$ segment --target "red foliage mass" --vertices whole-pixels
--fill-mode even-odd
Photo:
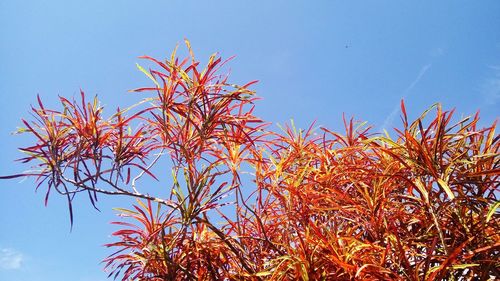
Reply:
[[[88,104],[82,91],[80,102],[60,97],[63,111],[46,109],[39,98],[32,122],[22,120],[27,128],[20,130],[36,136],[35,145],[20,149],[27,155],[19,161],[37,163],[32,171],[6,177],[33,176],[40,186],[47,182],[47,200],[52,189],[67,197],[71,214],[71,202],[78,193],[87,193],[94,207],[99,194],[132,196],[140,199],[132,210],[120,209],[121,215],[133,222],[115,222],[121,229],[112,234],[118,241],[107,246],[117,250],[105,260],[105,267],[116,277],[126,280],[459,280],[467,279],[486,280],[499,275],[500,233],[499,199],[499,136],[495,134],[495,124],[486,128],[478,128],[479,115],[454,122],[453,111],[444,111],[436,104],[413,122],[408,121],[405,106],[401,104],[403,125],[393,138],[372,133],[369,127],[352,120],[345,120],[345,133],[336,133],[325,128],[298,130],[292,125],[285,126],[281,132],[275,132],[253,114],[254,92],[248,89],[255,81],[243,86],[229,84],[228,77],[217,73],[225,63],[214,54],[202,70],[187,41],[190,57],[180,62],[174,52],[169,60],[161,61],[148,57],[159,69],[147,71],[139,67],[153,82],[154,86],[134,90],[153,94],[137,104],[104,119],[97,99]],[[159,158],[170,157],[172,174],[168,198],[139,192],[138,180],[145,174],[154,177]]]

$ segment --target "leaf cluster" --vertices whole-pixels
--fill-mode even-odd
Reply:
[[[21,149],[26,155],[20,162],[36,164],[31,171],[1,178],[35,177],[39,187],[46,183],[46,201],[52,189],[67,197],[71,215],[72,201],[77,194],[86,193],[95,207],[99,194],[135,197],[139,202],[130,209],[118,209],[125,220],[114,222],[120,229],[113,234],[117,241],[106,246],[117,250],[103,261],[111,276],[125,280],[461,280],[466,279],[487,280],[500,274],[499,158],[499,136],[495,133],[496,123],[483,129],[478,126],[479,114],[456,121],[453,111],[443,111],[439,104],[434,105],[415,120],[409,121],[402,101],[402,127],[394,131],[395,136],[374,134],[366,124],[344,118],[345,132],[340,133],[324,128],[297,129],[292,123],[275,132],[253,114],[255,95],[249,88],[256,81],[240,86],[228,83],[228,76],[218,74],[226,62],[214,54],[202,68],[186,40],[189,57],[180,61],[175,52],[165,61],[144,57],[156,67],[148,70],[137,66],[153,83],[152,87],[139,88],[133,92],[149,94],[142,101],[107,118],[102,117],[102,109],[97,99],[87,102],[83,91],[79,102],[61,97],[62,111],[46,109],[38,97],[38,107],[32,107],[33,121],[23,121],[25,127],[19,131],[36,137],[36,144]],[[156,180],[158,171],[171,175],[170,184],[157,186],[170,195],[162,197],[140,191],[140,180],[145,174]],[[170,170],[157,167],[163,157],[172,162]]]

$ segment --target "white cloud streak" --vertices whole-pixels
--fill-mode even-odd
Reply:
[[[5,270],[11,270],[20,269],[22,266],[24,258],[23,254],[13,249],[7,248],[3,248],[1,249],[0,250],[0,269]]]
[[[416,86],[432,65],[431,63],[428,64],[423,66],[414,80],[410,83],[406,89],[402,92],[401,99],[405,99],[409,94],[415,86]],[[386,118],[381,128],[382,130],[386,130],[389,126],[391,126],[395,118],[399,112],[400,110],[400,103],[397,103],[397,104]]]
[[[500,66],[491,66],[489,67],[493,70],[493,74],[491,78],[485,79],[481,86],[481,91],[483,95],[484,99],[484,102],[488,105],[496,105],[500,99]]]

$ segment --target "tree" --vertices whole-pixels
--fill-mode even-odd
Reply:
[[[394,130],[396,137],[372,133],[371,128],[362,123],[344,119],[345,133],[337,133],[326,128],[298,130],[291,123],[277,133],[253,114],[255,95],[249,88],[255,81],[242,86],[234,85],[217,71],[227,62],[213,54],[205,67],[201,68],[186,40],[190,56],[180,62],[174,51],[169,59],[162,61],[142,56],[157,68],[148,70],[137,66],[153,82],[152,86],[133,90],[150,94],[128,109],[119,109],[109,118],[103,118],[103,110],[96,97],[89,103],[83,91],[78,101],[60,97],[62,110],[47,109],[38,97],[38,106],[32,107],[33,121],[23,121],[25,127],[18,132],[36,136],[36,143],[20,150],[27,155],[19,160],[23,163],[34,163],[33,170],[1,178],[34,177],[38,188],[46,187],[46,202],[53,191],[67,198],[72,223],[72,199],[85,193],[94,208],[99,195],[121,195],[138,198],[131,209],[120,209],[125,220],[114,223],[121,228],[113,234],[117,241],[106,246],[117,250],[104,261],[110,276],[127,280],[456,280],[463,278],[482,280],[499,275],[500,232],[499,199],[499,136],[495,134],[496,122],[486,128],[478,128],[479,114],[454,122],[453,111],[444,111],[437,103],[411,123],[408,118],[402,101],[402,128]],[[158,195],[140,191],[142,177],[161,178],[157,175],[170,175],[168,183],[158,184]],[[165,158],[171,160],[171,166],[161,161]],[[160,196],[167,189],[168,196]]]

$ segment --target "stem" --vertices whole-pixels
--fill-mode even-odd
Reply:
[[[136,188],[135,182],[143,176],[145,172],[145,170],[148,170],[154,166],[159,159],[163,154],[164,148],[162,148],[155,158],[146,169],[141,171],[138,176],[134,177],[131,185],[133,190],[136,194],[140,194]]]

